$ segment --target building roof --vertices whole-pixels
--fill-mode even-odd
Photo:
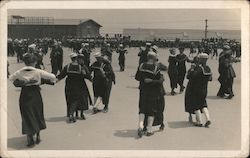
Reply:
[[[54,25],[79,25],[87,22],[90,21],[94,23],[100,27],[102,27],[100,24],[95,21],[91,19],[54,19]]]
[[[102,27],[101,25],[92,19],[55,19],[51,17],[24,17],[16,15],[14,16],[9,16],[8,19],[8,23],[10,24],[27,25],[79,25],[84,23],[87,22],[91,21],[92,22],[100,27]]]

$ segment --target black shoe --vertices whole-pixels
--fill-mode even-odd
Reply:
[[[148,132],[147,131],[146,136],[150,136],[154,135],[154,132]]]
[[[73,120],[73,124],[74,123],[76,122],[76,118],[74,116],[72,120]]]
[[[198,127],[202,127],[203,125],[204,124],[200,124],[195,122],[194,125],[194,126]]]
[[[165,127],[165,126],[166,125],[162,124],[159,129],[161,131],[163,131]]]
[[[35,141],[34,143],[33,134],[32,136],[28,136],[27,140],[28,138],[28,144],[26,146],[30,148],[35,146]]]
[[[86,120],[85,115],[83,114],[81,114],[81,120]]]
[[[177,93],[175,91],[171,91],[170,95],[171,94],[173,96]]]
[[[39,144],[41,141],[40,136],[37,136],[36,140],[36,144]]]
[[[145,126],[143,129],[144,134],[147,130],[147,128]]]
[[[36,144],[39,144],[41,141],[40,137],[40,133],[38,132],[36,135]]]
[[[108,112],[108,108],[104,108],[103,111],[103,113],[107,113]]]
[[[138,135],[140,139],[142,137],[144,132],[143,133],[143,129],[139,128],[138,131]]]
[[[180,89],[180,93],[182,93],[184,91],[185,87],[186,86],[182,86]]]
[[[209,125],[211,125],[211,121],[207,121],[205,124],[205,127],[208,128],[209,128]]]
[[[234,96],[235,95],[230,95],[225,99],[232,99]]]
[[[93,108],[93,114],[95,114],[99,112],[97,108]]]
[[[76,121],[75,117],[71,116],[69,116],[69,123],[73,123],[76,122]]]
[[[34,140],[33,142],[29,142],[26,146],[30,148],[34,147],[35,145]]]

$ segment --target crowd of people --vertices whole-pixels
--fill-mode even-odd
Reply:
[[[224,98],[231,99],[234,97],[233,88],[233,81],[236,76],[232,63],[240,61],[241,52],[240,47],[240,43],[234,40],[218,39],[204,39],[201,41],[181,41],[179,40],[162,42],[162,40],[146,41],[133,41],[127,38],[120,38],[118,39],[103,39],[96,43],[95,39],[76,39],[70,38],[58,40],[50,38],[36,39],[32,41],[28,39],[14,40],[8,39],[8,56],[17,56],[17,62],[24,62],[25,66],[11,75],[8,68],[8,76],[15,86],[22,88],[19,101],[22,120],[22,133],[27,135],[28,145],[26,146],[31,147],[40,142],[40,131],[46,128],[43,110],[43,104],[42,97],[40,93],[40,85],[45,84],[54,85],[65,77],[65,94],[67,109],[67,115],[69,123],[73,123],[80,119],[85,120],[84,111],[89,109],[92,104],[93,115],[102,112],[107,113],[109,109],[109,103],[112,85],[116,83],[116,79],[112,64],[112,53],[116,51],[119,55],[119,61],[120,71],[122,72],[126,70],[125,57],[128,52],[127,47],[139,47],[138,58],[139,56],[138,68],[134,78],[139,82],[139,110],[138,137],[145,135],[150,136],[154,134],[152,127],[160,124],[160,131],[164,130],[164,118],[165,98],[166,92],[164,88],[164,76],[162,71],[167,71],[170,80],[171,94],[173,96],[177,94],[175,90],[179,85],[181,93],[185,91],[185,110],[189,115],[189,121],[199,127],[209,127],[211,123],[206,100],[208,82],[212,80],[212,72],[210,68],[207,64],[209,57],[218,59],[219,82],[221,85],[217,96]],[[165,47],[169,48],[168,67],[166,64],[159,62],[158,51],[159,47]],[[43,63],[43,57],[50,51],[51,73],[45,71],[45,67]],[[70,57],[71,61],[63,67],[64,47],[68,47],[71,51]],[[92,83],[94,98],[93,103],[88,87],[86,83],[86,79]],[[187,71],[186,66],[186,62],[191,63],[191,68]],[[90,59],[92,53],[96,60],[92,64]],[[101,47],[99,52],[94,52],[95,47]],[[202,112],[205,116],[206,122],[202,122]],[[190,55],[183,53],[188,47]],[[102,110],[98,109],[101,103],[105,106]],[[185,76],[188,80],[187,86],[184,85]],[[191,118],[194,113],[196,117],[196,121]],[[219,55],[218,53],[219,48],[223,50]],[[34,141],[33,135],[36,135],[36,141]]]

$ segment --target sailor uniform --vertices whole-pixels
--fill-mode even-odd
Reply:
[[[27,84],[21,86],[22,88],[19,101],[20,109],[22,120],[22,134],[33,134],[37,133],[41,130],[45,129],[46,125],[44,117],[43,107],[43,103],[39,85],[41,85],[43,79],[47,80],[51,82],[55,82],[56,78],[53,74],[47,72],[30,66],[25,66],[25,67],[17,71],[9,77],[11,81],[16,81],[18,80],[27,82]]]
[[[88,98],[89,98],[86,87],[85,88],[86,84],[83,78],[88,78],[89,76],[89,74],[85,72],[87,71],[79,64],[75,64],[71,63],[67,65],[66,65],[62,71],[57,77],[60,80],[66,77],[67,76],[65,83],[65,94],[67,105],[67,116],[70,116],[74,114],[74,113],[77,109],[82,110],[88,110]]]
[[[178,73],[177,64],[176,56],[170,55],[168,61],[169,62],[168,73],[170,79],[170,83],[171,89],[177,88],[178,77]]]
[[[145,62],[147,62],[147,55],[149,51],[149,49],[145,49],[147,50],[140,50],[139,54],[138,52],[139,60],[139,65],[140,65]]]
[[[162,76],[160,72],[160,69],[155,65],[154,64],[142,63],[139,67],[136,74],[135,79],[140,82],[139,88],[140,90],[139,109],[139,114],[141,113],[150,116],[154,116],[157,111],[157,108],[161,93],[160,89],[162,88],[160,83],[145,83],[144,79],[148,78],[154,80],[159,80]]]
[[[187,77],[189,80],[185,94],[185,111],[189,113],[193,113],[197,110],[201,110],[202,108],[207,107],[206,96],[207,98],[207,89],[208,81],[211,81],[212,79],[212,73],[209,67],[210,66],[206,66],[198,65],[200,66],[195,66],[195,68],[188,71],[188,73]]]
[[[95,97],[101,97],[102,99],[103,104],[107,107],[109,103],[109,100],[112,87],[112,82],[116,83],[115,82],[115,75],[113,71],[112,67],[110,63],[103,62],[99,62],[95,61],[91,66],[89,71],[94,72],[93,83],[94,98]]]
[[[50,55],[52,69],[52,73],[56,75],[57,75],[58,71],[60,72],[62,71],[63,59],[63,49],[60,47],[53,47]]]
[[[127,50],[125,49],[119,49],[118,48],[117,53],[119,53],[119,57],[118,57],[120,69],[120,71],[124,71],[125,67],[125,53],[127,53]]]
[[[183,83],[185,78],[186,72],[186,61],[190,62],[190,61],[186,55],[184,54],[179,54],[176,56],[177,64],[178,76],[177,81],[180,86],[183,87]]]

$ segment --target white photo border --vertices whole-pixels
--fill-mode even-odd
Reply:
[[[0,85],[1,89],[0,96],[0,119],[1,123],[0,140],[1,145],[0,150],[1,156],[6,157],[72,157],[70,158],[79,157],[247,157],[249,153],[249,49],[249,27],[250,29],[249,20],[249,3],[246,1],[189,1],[181,1],[176,1],[59,1],[6,1],[0,3],[0,42],[1,40],[0,47]],[[7,147],[7,90],[7,46],[7,13],[8,9],[241,9],[241,41],[242,45],[241,76],[242,81],[241,84],[241,148],[240,150],[92,150],[34,150],[8,150]]]

